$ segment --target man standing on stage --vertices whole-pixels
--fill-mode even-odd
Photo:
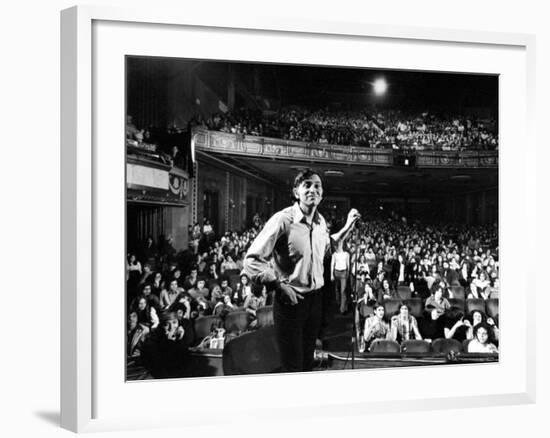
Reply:
[[[323,270],[324,256],[350,233],[360,214],[354,209],[350,209],[345,226],[337,233],[329,235],[325,220],[317,210],[324,194],[321,179],[318,173],[310,169],[305,169],[296,176],[293,189],[295,204],[276,213],[271,217],[250,247],[245,258],[243,271],[255,282],[266,285],[270,289],[275,290],[274,309],[274,317],[275,331],[284,371],[308,371],[312,370],[315,342],[319,333],[322,316],[322,302],[321,289],[324,285]]]

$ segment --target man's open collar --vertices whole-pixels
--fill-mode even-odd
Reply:
[[[305,216],[299,206],[298,202],[295,202],[293,206],[293,223],[297,223],[302,222],[305,218]],[[321,222],[321,217],[319,213],[316,208],[312,221],[319,225]]]

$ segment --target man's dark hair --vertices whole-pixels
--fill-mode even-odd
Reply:
[[[481,328],[485,329],[488,335],[490,335],[491,331],[490,332],[491,329],[489,325],[485,322],[482,322],[478,324],[473,328],[473,334],[474,338],[477,338],[477,333],[480,328]]]
[[[321,175],[316,171],[310,168],[305,168],[298,173],[295,178],[293,188],[297,188],[303,181],[308,179],[315,175],[319,176],[321,179]]]

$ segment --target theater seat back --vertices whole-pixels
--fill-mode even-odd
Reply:
[[[255,331],[244,334],[232,340],[225,345],[222,362],[224,375],[233,375],[271,373],[280,371],[282,367],[279,350],[275,338],[274,327],[265,327]]]
[[[210,335],[212,328],[217,328],[222,326],[222,321],[219,317],[215,316],[203,316],[197,318],[194,323],[195,337],[197,340],[201,340],[207,336]]]
[[[493,298],[495,299],[490,299],[486,300],[485,304],[486,306],[486,313],[488,317],[495,318],[499,313],[499,299],[497,298]]]
[[[227,332],[234,333],[240,333],[246,330],[248,326],[248,313],[245,311],[236,311],[226,314],[224,326]]]
[[[397,314],[402,301],[400,300],[390,299],[384,301],[385,319],[389,321],[391,317]]]
[[[423,315],[423,306],[422,299],[420,298],[412,298],[406,302],[409,305],[410,309],[410,314],[416,318],[421,318]]]
[[[408,286],[398,286],[398,293],[399,297],[403,300],[409,300],[411,297],[412,292]]]
[[[481,312],[485,313],[486,310],[485,305],[485,301],[482,299],[467,299],[466,302],[466,313],[469,314],[475,310],[481,311]]]
[[[466,298],[465,293],[464,287],[460,286],[451,286],[451,290],[453,295],[453,298],[463,300]]]
[[[462,351],[462,343],[455,339],[450,339],[440,338],[432,341],[432,348],[433,352],[438,353],[448,353],[452,351],[457,353]]]
[[[431,351],[431,345],[429,342],[422,340],[407,340],[402,343],[401,348],[402,353],[427,353]]]
[[[385,339],[377,339],[372,342],[369,350],[370,352],[381,353],[399,353],[401,349],[400,345],[396,341]]]

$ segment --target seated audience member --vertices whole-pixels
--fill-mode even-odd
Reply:
[[[205,285],[205,280],[201,278],[197,281],[196,287],[192,288],[188,291],[189,295],[195,300],[198,301],[202,299],[209,300],[210,296],[210,292],[209,290]]]
[[[429,306],[425,309],[423,318],[420,319],[419,326],[419,330],[425,341],[430,341],[444,337],[444,317],[442,313],[433,306]]]
[[[145,284],[142,289],[140,296],[133,300],[130,306],[132,308],[136,308],[138,299],[142,297],[146,298],[147,305],[155,309],[156,313],[160,313],[161,308],[160,301],[158,297],[152,294],[152,288],[150,284]]]
[[[489,334],[490,328],[487,324],[483,323],[479,323],[474,327],[473,332],[474,339],[469,342],[468,347],[468,353],[498,353],[497,347],[489,341]]]
[[[471,324],[468,320],[464,318],[464,314],[460,311],[451,310],[445,315],[444,332],[445,338],[450,339],[455,339],[461,342],[465,341],[468,337],[468,331],[471,326]]]
[[[142,272],[142,268],[141,263],[137,259],[135,254],[131,253],[128,255],[127,266],[126,264],[127,274],[127,280],[130,280],[133,275],[138,282]]]
[[[173,306],[172,310],[175,314],[178,321],[178,325],[182,328],[183,332],[183,336],[182,340],[187,347],[194,345],[195,339],[194,324],[190,317],[190,304],[187,299],[187,302],[177,303]]]
[[[131,311],[128,316],[127,344],[127,350],[126,352],[128,357],[138,357],[141,353],[141,349],[143,344],[150,332],[149,328],[145,325],[139,323],[138,319],[138,315],[136,311]]]
[[[149,283],[152,279],[153,273],[151,269],[151,265],[149,263],[145,263],[143,266],[143,271],[141,275],[140,279],[138,283],[138,287],[142,287],[145,283]]]
[[[449,301],[442,296],[444,291],[442,286],[438,282],[433,289],[431,296],[426,299],[425,306],[426,310],[430,306],[434,308],[442,314],[443,314],[451,308]]]
[[[218,273],[217,264],[213,262],[208,265],[208,269],[206,274],[206,278],[210,280],[218,280],[220,274]]]
[[[382,282],[382,288],[378,290],[378,295],[377,300],[380,302],[386,300],[392,299],[396,299],[400,298],[396,290],[391,285],[388,279],[384,279]]]
[[[254,286],[252,294],[247,296],[244,301],[243,306],[244,310],[248,313],[249,317],[249,327],[255,327],[253,323],[256,319],[256,311],[261,307],[265,306],[265,297],[261,295],[264,289],[265,289],[265,285],[261,285],[259,286]]]
[[[473,310],[468,319],[471,324],[468,331],[468,339],[474,339],[473,331],[478,324],[486,324],[489,329],[489,341],[498,343],[500,331],[492,317],[487,318],[485,314],[478,310]]]
[[[143,364],[154,378],[172,378],[183,377],[185,374],[185,368],[188,362],[189,351],[185,339],[185,330],[179,326],[178,320],[174,312],[164,312],[161,316],[161,321],[158,328],[154,330],[143,345],[142,352]]]
[[[205,220],[204,222],[203,229],[203,233],[208,240],[208,241],[212,241],[214,238],[214,230],[209,220]]]
[[[201,296],[195,300],[196,307],[195,305],[195,310],[193,310],[191,314],[193,319],[194,318],[210,315],[212,312],[211,306],[209,301],[205,298]]]
[[[221,285],[215,284],[210,292],[210,307],[213,309],[216,304],[223,296],[222,290],[220,286]]]
[[[198,255],[196,260],[196,264],[199,276],[203,276],[207,267],[208,252],[204,252],[203,253]]]
[[[220,267],[220,273],[223,274],[228,270],[234,270],[238,269],[236,264],[230,254],[227,254],[224,261],[222,263]]]
[[[357,273],[361,274],[365,274],[365,276],[369,276],[370,278],[370,266],[365,254],[364,253],[359,256],[359,259],[357,265]],[[351,267],[354,275],[357,275],[355,271],[355,263],[353,263]]]
[[[252,290],[249,278],[246,274],[241,274],[239,284],[238,282],[236,286],[236,290],[234,292],[233,298],[233,302],[238,305],[242,304],[246,298],[248,296],[252,295]]]
[[[144,261],[148,261],[152,259],[154,260],[156,258],[157,254],[157,249],[152,236],[148,236],[142,247],[140,252],[140,256]]]
[[[148,327],[152,329],[156,328],[159,322],[158,316],[155,308],[149,305],[145,296],[141,296],[136,299],[135,306],[129,310],[136,313],[138,318],[139,323]]]
[[[158,297],[160,297],[160,294],[163,289],[165,285],[160,272],[155,272],[152,283],[151,284],[151,288],[152,294],[153,294]]]
[[[136,295],[138,286],[142,273],[142,268],[141,264],[133,253],[129,253],[128,256],[126,266],[126,271],[127,289],[128,299],[132,299]]]
[[[160,297],[160,301],[161,309],[164,310],[168,309],[176,300],[176,299],[182,290],[178,285],[177,280],[170,281],[168,290],[165,289],[161,291]]]
[[[399,314],[391,317],[391,330],[392,338],[399,343],[412,339],[421,340],[422,337],[419,331],[417,321],[415,317],[409,313],[410,309],[406,302],[405,302],[400,305]]]
[[[232,297],[229,295],[223,295],[222,299],[217,302],[214,307],[213,311],[213,315],[222,317],[223,318],[232,311],[237,310],[237,308],[232,302]]]
[[[186,276],[183,284],[183,288],[186,290],[190,290],[191,288],[195,287],[198,279],[198,271],[196,266],[191,269],[191,270],[190,274]]]
[[[380,278],[380,274],[384,274],[385,277],[386,271],[384,269],[384,261],[379,261],[376,266],[375,265],[371,271],[370,276],[372,278],[378,279],[381,285],[382,280],[384,277]]]
[[[183,288],[184,280],[181,275],[181,271],[177,266],[172,272],[171,280],[176,280],[178,285],[178,288],[182,289]]]
[[[458,285],[459,274],[456,270],[457,267],[456,264],[453,264],[453,270],[450,266],[449,262],[447,260],[443,261],[443,262],[440,274],[441,279],[445,282],[445,284],[449,286],[454,285]]]
[[[167,235],[163,241],[160,250],[160,256],[162,261],[169,263],[173,262],[175,256],[177,252],[173,245],[174,241],[172,235]]]
[[[485,272],[481,271],[478,278],[473,279],[470,285],[470,292],[467,298],[470,299],[478,299],[480,298],[485,300],[489,298],[491,291],[490,287],[490,282],[487,278]]]
[[[385,277],[385,272],[386,271],[382,270],[376,273],[372,284],[372,288],[374,293],[377,298],[379,297],[382,298],[383,294],[383,281]]]
[[[365,344],[367,350],[375,339],[391,339],[391,330],[388,323],[384,321],[384,305],[380,303],[374,305],[374,314],[365,320],[365,323],[363,333],[363,337]]]
[[[230,295],[232,298],[233,294],[233,291],[231,287],[229,285],[229,280],[226,278],[221,277],[221,283],[220,288],[221,286],[221,291],[222,295]]]
[[[140,133],[140,131],[135,125],[133,121],[133,116],[127,114],[126,119],[126,138],[130,140],[136,140],[136,136]]]
[[[488,289],[489,298],[492,299],[498,299],[500,294],[500,281],[495,272],[495,276],[492,280],[492,282]]]

